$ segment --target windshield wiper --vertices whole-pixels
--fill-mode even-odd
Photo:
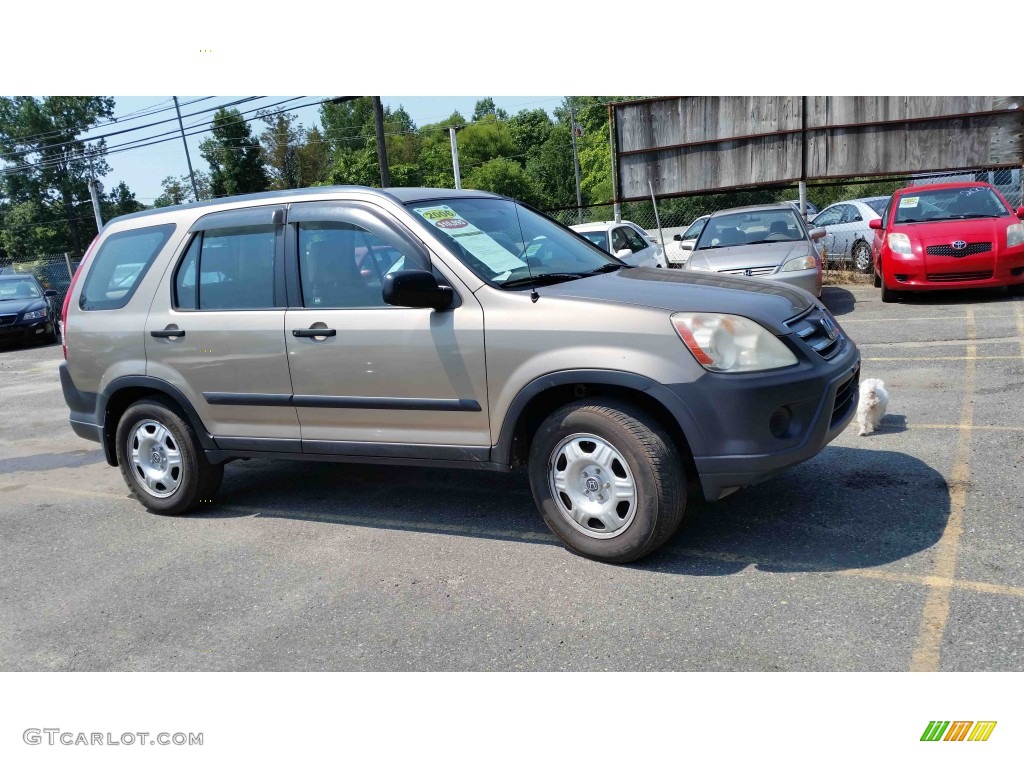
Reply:
[[[524,277],[502,283],[500,286],[503,290],[518,287],[537,285],[549,285],[587,277],[591,273],[547,273],[529,277]]]
[[[746,245],[766,244],[770,243],[787,242],[798,242],[798,240],[787,239],[785,240],[771,240],[761,239],[763,240],[758,240],[747,242]]]
[[[584,273],[584,276],[588,276],[607,273],[619,270],[625,268],[633,268],[632,265],[624,264],[609,263],[587,273]]]

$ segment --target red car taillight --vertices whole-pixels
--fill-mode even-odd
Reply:
[[[67,360],[67,322],[69,305],[72,293],[87,259],[94,249],[99,238],[99,233],[94,239],[85,253],[77,269],[72,276],[62,307],[61,322],[61,336],[64,359]]]

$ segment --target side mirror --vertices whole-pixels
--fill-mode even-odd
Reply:
[[[827,231],[822,228],[815,228],[810,230],[809,235],[812,240],[816,241],[821,239],[827,235]]]
[[[618,258],[622,259],[627,258],[633,255],[633,251],[628,248],[624,248],[626,249],[621,249],[617,251],[614,255]]]
[[[681,250],[694,251],[695,241],[690,241],[688,242],[683,242],[681,245]]]
[[[682,234],[678,233],[674,235],[673,240],[678,241],[682,241]]]
[[[440,311],[450,307],[454,299],[454,290],[447,286],[439,286],[433,273],[423,270],[401,270],[384,276],[382,291],[383,299],[387,304],[400,307],[429,308]]]
[[[1018,217],[1022,219],[1024,219],[1024,207],[1019,207],[1016,212]]]
[[[879,230],[883,229],[882,223],[882,219],[872,219],[869,223],[869,227],[875,230]]]
[[[55,298],[58,296],[58,292],[53,289],[45,289],[44,292],[44,297],[49,298]]]

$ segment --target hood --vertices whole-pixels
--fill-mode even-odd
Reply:
[[[787,260],[811,254],[811,244],[805,240],[748,245],[740,245],[722,248],[704,249],[694,251],[689,261],[691,266],[705,266],[717,271],[782,265]]]
[[[46,308],[47,304],[46,300],[42,298],[13,298],[15,299],[0,300],[0,315],[20,314],[24,312]]]
[[[807,292],[773,281],[724,276],[708,273],[648,268],[624,268],[612,273],[590,277],[536,289],[542,298],[548,296],[635,305],[672,312],[681,311],[730,313],[753,319],[778,334],[788,334],[790,329],[784,325],[785,321],[805,311],[815,302]]]

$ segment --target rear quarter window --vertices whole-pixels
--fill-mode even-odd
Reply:
[[[107,238],[96,254],[85,280],[79,300],[79,307],[84,311],[118,309],[128,303],[156,256],[167,242],[175,228],[173,223],[116,233]]]

